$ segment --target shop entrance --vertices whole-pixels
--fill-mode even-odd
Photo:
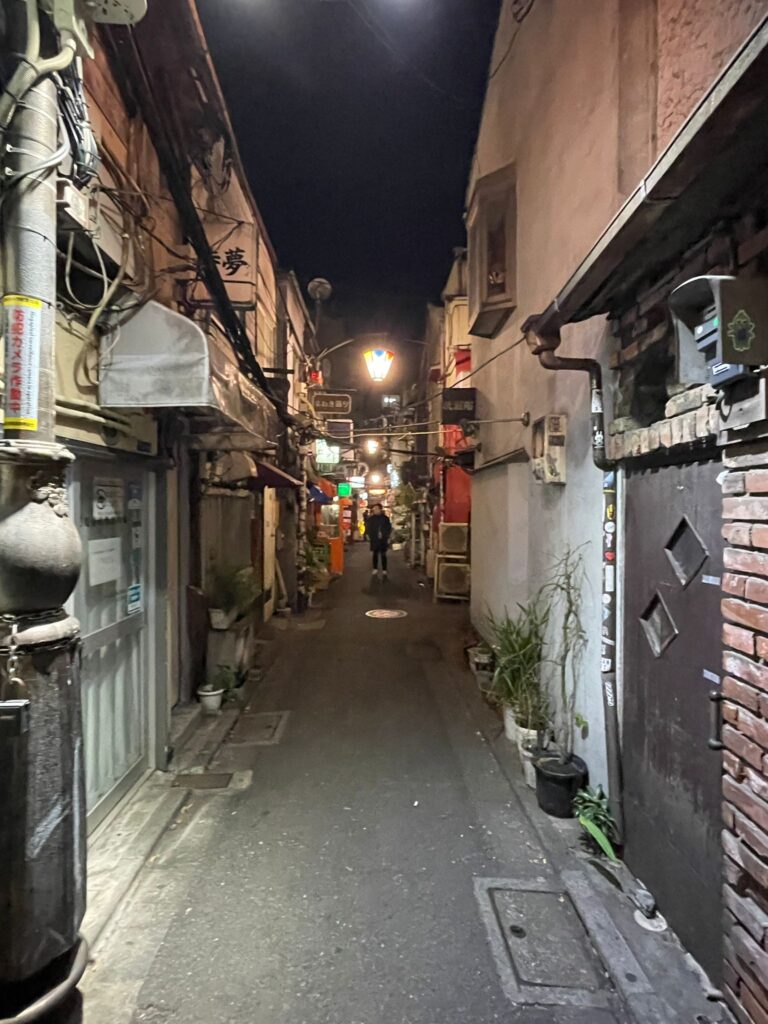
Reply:
[[[82,683],[87,801],[90,827],[95,827],[151,764],[151,737],[154,732],[152,695],[156,686],[156,662],[150,641],[150,620],[155,601],[155,577],[148,572],[149,525],[154,522],[155,480],[139,463],[81,458],[75,464],[72,476],[73,515],[83,542],[83,570],[72,600],[73,612],[80,622],[83,642]]]

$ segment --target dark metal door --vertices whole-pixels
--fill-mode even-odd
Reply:
[[[688,949],[715,980],[719,979],[721,964],[721,755],[710,747],[710,692],[720,687],[721,644],[720,579],[722,571],[721,494],[717,479],[722,464],[709,462],[629,473],[626,490],[626,547],[624,653],[623,744],[626,822],[626,859],[631,869],[654,892],[661,910]]]

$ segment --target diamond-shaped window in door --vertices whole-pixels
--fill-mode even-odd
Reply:
[[[678,635],[678,630],[661,596],[656,593],[647,607],[640,617],[640,621],[651,649],[655,657],[659,657]]]
[[[708,556],[708,552],[699,536],[687,518],[683,517],[665,547],[665,552],[675,574],[684,589],[695,579]]]

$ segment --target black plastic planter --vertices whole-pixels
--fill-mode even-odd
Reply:
[[[585,762],[574,754],[565,762],[557,754],[545,754],[535,759],[534,764],[536,772],[536,792],[539,805],[547,814],[560,818],[573,818],[572,802],[575,796],[586,784],[588,772]]]

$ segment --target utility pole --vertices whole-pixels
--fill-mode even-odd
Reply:
[[[5,342],[4,423],[0,452],[0,812],[0,1024],[20,1020],[70,1022],[80,1019],[77,985],[87,963],[87,948],[79,934],[86,900],[85,796],[79,665],[79,623],[63,609],[77,582],[81,561],[80,539],[67,509],[66,470],[74,456],[55,439],[56,171],[69,147],[60,148],[58,94],[51,75],[68,67],[87,40],[75,4],[59,4],[46,28],[46,39],[58,37],[56,53],[42,55],[39,0],[4,0],[7,34],[4,61],[14,67],[0,101],[3,305]],[[121,10],[128,18],[131,0]]]

